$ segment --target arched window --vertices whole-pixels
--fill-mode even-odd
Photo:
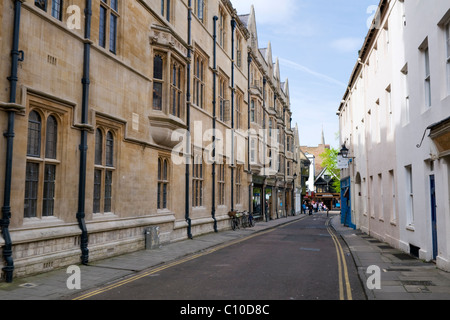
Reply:
[[[56,159],[57,145],[57,130],[58,128],[57,121],[54,116],[50,116],[47,120],[46,137],[45,157],[49,159]]]
[[[28,139],[27,152],[27,156],[34,157],[40,157],[41,130],[41,117],[36,111],[32,111],[29,115],[28,126]]]
[[[113,154],[114,156],[114,138],[112,133],[110,132],[107,133],[106,142],[106,155],[105,153],[106,159],[106,166],[111,167],[115,166],[114,165]]]
[[[96,131],[95,140],[95,164],[97,165],[101,165],[102,163],[102,158],[103,140],[103,135],[101,129],[97,129]]]
[[[97,128],[95,136],[95,158],[94,181],[93,204],[93,213],[108,213],[113,212],[113,190],[114,174],[115,170],[114,165],[114,133],[104,128]],[[105,142],[103,139],[103,132],[107,132],[105,136]],[[103,159],[103,154],[105,155]]]
[[[168,177],[169,175],[169,171],[168,173],[169,167],[168,160],[163,158],[159,158],[158,161],[158,173],[157,196],[157,208],[160,209],[167,209],[168,207],[168,187],[169,181]]]

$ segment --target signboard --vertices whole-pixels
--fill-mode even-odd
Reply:
[[[349,165],[349,163],[348,158],[345,158],[340,155],[337,158],[337,165],[338,169],[348,169]]]

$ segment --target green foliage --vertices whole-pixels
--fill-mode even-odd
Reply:
[[[340,169],[338,169],[337,164],[337,159],[339,151],[339,150],[332,148],[330,149],[326,149],[320,156],[322,160],[322,165],[323,167],[327,167],[327,170],[332,173],[338,178],[333,181],[333,187],[338,194],[340,191]]]

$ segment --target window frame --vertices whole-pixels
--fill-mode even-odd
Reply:
[[[92,205],[93,214],[105,214],[114,212],[113,193],[116,169],[115,165],[116,157],[115,158],[116,143],[117,139],[115,130],[99,124],[95,131],[94,161],[93,188],[93,207]]]
[[[198,53],[194,53],[194,75],[193,98],[193,103],[202,109],[206,108],[205,107],[205,72],[206,60],[203,56]]]
[[[23,215],[24,219],[33,218],[55,217],[55,208],[56,188],[59,177],[58,173],[59,169],[61,151],[58,142],[58,138],[61,128],[61,116],[52,111],[36,108],[31,108],[28,114],[27,140],[25,182],[24,199],[24,208]],[[29,123],[40,125],[33,136],[34,142],[38,145],[34,145],[32,149],[38,151],[30,154],[30,130],[33,130]],[[36,175],[31,177],[29,175],[31,167],[35,167]],[[54,139],[48,139],[51,130],[54,130]],[[36,115],[39,120],[31,119],[32,115]],[[51,170],[52,175],[50,177],[46,174]],[[48,151],[50,147],[54,151],[50,154]],[[54,120],[53,125],[49,122],[50,118]]]
[[[203,159],[201,153],[199,155],[195,155],[194,158],[192,172],[192,207],[202,207],[204,202],[203,200],[204,193],[203,189],[204,185],[204,170]]]
[[[176,60],[172,58],[171,65],[171,77],[170,86],[171,98],[170,103],[169,114],[179,118],[183,118],[183,113],[182,115],[184,100],[183,95],[184,81],[185,77],[184,70],[184,66]]]
[[[170,162],[169,158],[161,155],[158,159],[157,183],[157,210],[169,210],[169,198],[170,176]]]
[[[101,48],[108,49],[113,54],[117,55],[118,41],[118,28],[120,15],[119,12],[119,5],[118,0],[100,0],[99,19],[99,39],[98,43]]]
[[[218,185],[218,192],[217,194],[218,198],[218,202],[217,200],[218,205],[225,205],[225,199],[226,179],[226,165],[224,160],[222,164],[218,164],[218,177],[217,181]]]

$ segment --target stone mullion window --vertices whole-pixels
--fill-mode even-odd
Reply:
[[[239,204],[240,204],[242,199],[241,198],[241,178],[242,166],[237,166],[236,171],[236,203]]]
[[[113,212],[113,191],[112,193],[114,174],[115,170],[114,163],[114,150],[115,142],[114,135],[111,131],[107,131],[101,128],[97,128],[95,135],[95,153],[94,174],[93,197],[93,213],[108,213]]]
[[[203,161],[201,156],[197,156],[194,158],[193,169],[193,178],[192,182],[193,186],[192,192],[193,196],[192,203],[193,207],[199,207],[203,206],[203,179],[204,181],[203,174]]]
[[[58,122],[54,115],[44,112],[41,113],[33,109],[29,114],[28,123],[27,150],[27,160],[25,178],[24,203],[24,218],[36,218],[54,215],[56,182],[57,168],[59,164],[57,148]]]
[[[161,0],[161,15],[166,18],[166,19],[169,23],[171,20],[171,1],[169,0]]]
[[[204,89],[205,91],[204,73],[205,63],[203,58],[197,54],[196,53],[194,60],[194,85],[193,89],[194,91],[193,98],[194,104],[203,109],[204,107]]]
[[[164,72],[164,61],[162,55],[158,54],[154,55],[153,72],[153,110],[163,111],[163,94]]]
[[[116,54],[117,50],[117,37],[118,21],[119,15],[118,0],[101,0],[100,4],[99,23],[99,45],[104,48],[106,48],[108,38],[109,48],[109,52]]]
[[[171,114],[181,119],[182,113],[183,96],[182,87],[183,87],[184,71],[181,65],[177,62],[173,62],[172,64],[171,77],[172,75],[171,84],[171,101],[170,114]]]
[[[157,209],[168,209],[169,183],[169,160],[163,157],[158,158],[158,171],[157,194]]]
[[[225,169],[226,165],[224,164],[219,164],[218,169],[219,169],[218,176],[218,204],[221,205],[225,205],[225,185],[226,187],[225,178]]]

